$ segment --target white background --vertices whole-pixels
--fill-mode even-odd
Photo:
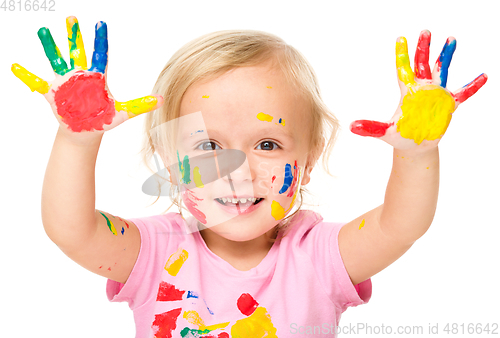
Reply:
[[[400,34],[408,38],[409,52],[413,55],[420,30],[425,29],[432,31],[431,68],[449,34],[455,36],[458,43],[449,74],[448,88],[455,91],[483,72],[489,75],[488,83],[455,113],[449,129],[441,144],[441,181],[438,208],[432,227],[403,257],[373,278],[373,295],[370,304],[347,310],[339,324],[343,326],[363,324],[374,326],[423,326],[426,333],[429,323],[439,324],[440,332],[446,323],[499,323],[499,222],[498,133],[500,114],[496,98],[500,87],[497,1],[491,1],[268,1],[68,1],[56,0],[55,12],[0,11],[1,160],[2,224],[0,235],[1,298],[0,337],[135,337],[135,330],[132,313],[126,304],[108,303],[105,293],[105,279],[82,268],[65,256],[46,236],[41,220],[41,193],[44,174],[58,124],[43,97],[29,89],[10,72],[10,64],[17,62],[44,79],[51,80],[53,75],[36,33],[43,25],[49,28],[65,59],[69,63],[65,17],[75,15],[79,20],[88,56],[92,53],[95,23],[100,20],[107,21],[110,41],[108,77],[112,93],[120,102],[149,94],[160,71],[174,52],[192,39],[213,31],[238,28],[263,30],[276,34],[301,51],[312,64],[318,76],[324,100],[340,120],[343,128],[329,163],[336,178],[327,177],[318,166],[309,187],[316,196],[317,209],[327,221],[348,221],[382,203],[392,161],[392,147],[380,141],[349,133],[348,124],[355,119],[389,120],[399,100],[394,57],[395,40]],[[142,184],[149,175],[138,157],[143,117],[138,117],[105,134],[96,167],[97,208],[127,218],[158,214],[169,205],[167,196],[149,208],[154,199],[140,192]],[[364,337],[363,331],[354,336]]]

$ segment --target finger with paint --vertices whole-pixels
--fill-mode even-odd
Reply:
[[[46,81],[40,78],[32,73],[28,71],[23,67],[16,63],[12,65],[11,69],[15,76],[19,78],[23,82],[30,88],[32,92],[36,91],[42,94],[46,94],[49,90],[50,86]]]
[[[434,83],[439,85],[444,88],[446,88],[447,81],[448,75],[448,70],[454,53],[456,48],[456,41],[454,37],[449,37],[446,42],[435,64],[432,76]]]
[[[396,43],[396,63],[398,78],[405,86],[410,87],[417,85],[414,79],[414,74],[412,70],[410,65],[410,61],[408,53],[407,42],[405,37],[399,37]]]
[[[414,61],[415,73],[411,68],[408,54],[407,43],[405,37],[399,37],[396,42],[396,63],[398,79],[403,97],[396,113],[389,122],[383,122],[364,120],[358,120],[351,123],[350,129],[355,134],[380,138],[394,146],[408,148],[421,143],[425,140],[438,142],[446,131],[451,119],[452,114],[458,106],[479,90],[486,83],[487,77],[484,73],[470,83],[453,93],[449,92],[446,88],[449,66],[456,47],[456,40],[452,37],[448,38],[431,74],[428,62],[431,33],[427,30],[423,30],[420,34]],[[414,141],[408,143],[408,139]]]
[[[27,70],[18,64],[12,64],[12,72],[31,89],[45,95],[59,121],[65,128],[73,132],[109,130],[131,118],[158,108],[163,104],[163,98],[158,95],[150,95],[137,99],[124,102],[115,101],[107,88],[105,75],[108,57],[107,24],[101,21],[96,24],[95,31],[94,49],[91,68],[87,70],[87,64],[86,55],[78,21],[73,15],[66,19],[70,57],[70,68],[65,62],[48,28],[44,27],[39,29],[38,34],[46,55],[56,76],[50,84]]]
[[[45,27],[41,27],[37,33],[40,40],[44,49],[46,57],[47,57],[50,63],[52,68],[56,74],[63,75],[69,71],[67,65],[54,41],[49,29]]]
[[[414,64],[415,74],[418,79],[426,79],[431,80],[432,76],[429,65],[429,54],[431,34],[429,30],[423,30],[420,34],[415,55]]]
[[[80,69],[87,70],[87,63],[85,51],[82,37],[79,26],[78,20],[73,16],[69,16],[66,20],[68,36],[68,40],[70,53],[70,61],[71,69]]]
[[[101,21],[96,24],[95,31],[94,50],[92,58],[92,65],[89,71],[104,73],[107,65],[108,42],[107,35],[107,26],[105,22]]]

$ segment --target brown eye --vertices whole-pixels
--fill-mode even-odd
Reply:
[[[199,149],[201,145],[201,150],[208,151],[212,151],[217,149],[215,148],[219,146],[214,142],[212,141],[207,141],[209,142],[204,142],[199,145],[197,149]]]
[[[262,150],[272,150],[280,148],[275,142],[269,141],[264,141],[258,146],[263,146]]]

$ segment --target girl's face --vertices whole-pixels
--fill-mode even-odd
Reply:
[[[300,186],[309,183],[310,166],[304,171],[309,151],[307,141],[312,125],[310,113],[310,106],[305,100],[285,79],[281,72],[271,69],[267,63],[258,66],[237,68],[211,81],[195,83],[186,92],[181,102],[180,117],[201,112],[206,130],[201,130],[193,125],[191,133],[192,138],[191,142],[182,142],[177,145],[178,156],[181,162],[185,159],[204,154],[213,153],[212,149],[236,149],[246,153],[246,162],[230,174],[202,187],[181,191],[184,203],[196,219],[205,226],[224,238],[235,241],[247,241],[258,237],[271,230],[290,212],[296,200]],[[263,199],[255,205],[247,201],[245,205],[240,201],[238,206],[223,206],[217,198],[251,195]]]

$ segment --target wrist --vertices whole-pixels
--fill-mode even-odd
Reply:
[[[71,144],[75,146],[84,147],[92,147],[99,146],[103,136],[104,132],[98,133],[100,132],[81,132],[79,133],[73,132],[67,129],[65,130],[63,126],[59,126],[56,137],[62,139],[66,142]]]

